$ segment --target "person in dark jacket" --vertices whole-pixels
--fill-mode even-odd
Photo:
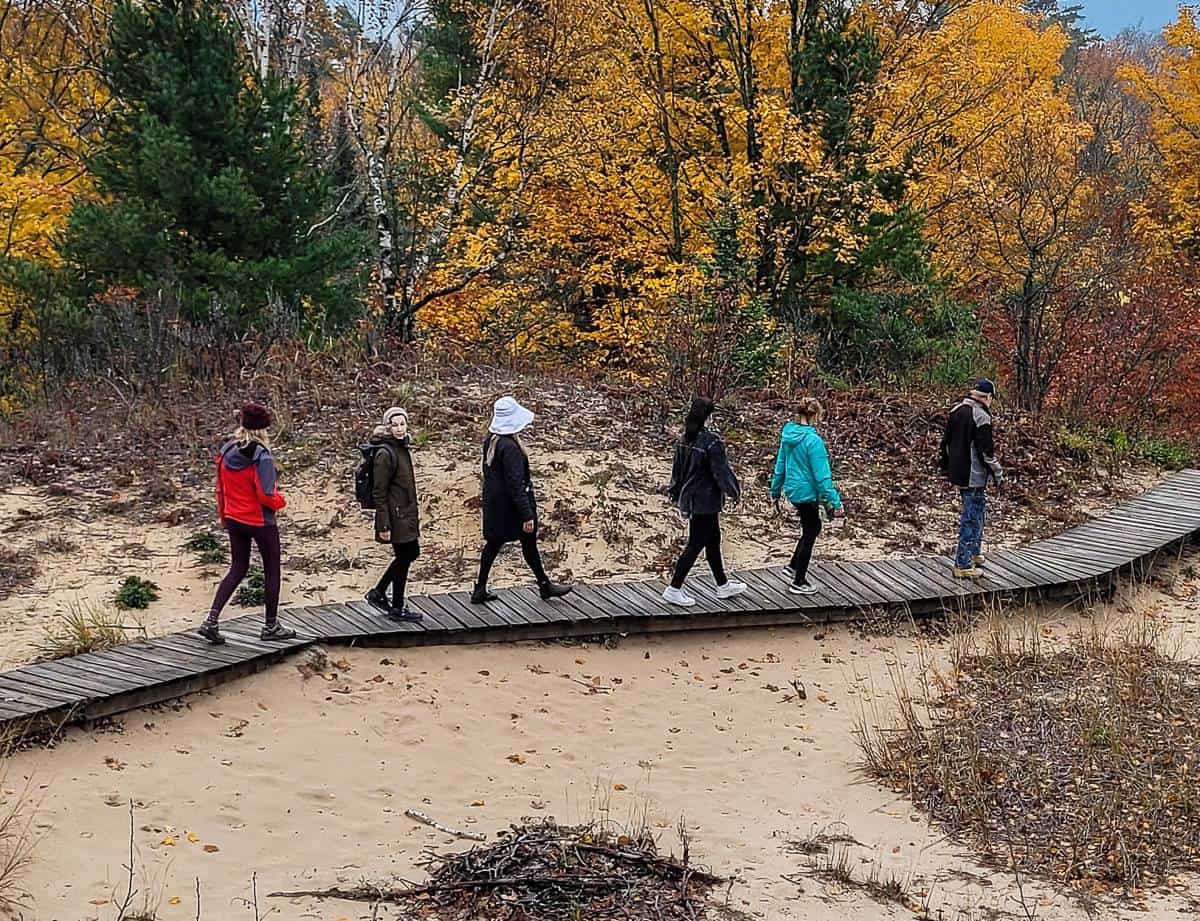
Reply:
[[[718,598],[731,598],[747,590],[744,583],[729,580],[723,564],[719,518],[726,499],[737,502],[741,493],[740,484],[729,464],[724,444],[720,438],[705,427],[716,407],[710,399],[695,397],[685,421],[683,436],[677,444],[667,498],[677,505],[680,515],[690,523],[687,544],[676,565],[670,585],[663,592],[664,601],[684,607],[696,605],[696,599],[684,591],[684,582],[701,552],[705,553],[716,584],[715,593]]]
[[[819,591],[819,586],[808,580],[808,571],[815,543],[822,530],[821,511],[822,506],[830,516],[841,518],[845,515],[842,499],[834,484],[827,448],[816,428],[825,413],[818,399],[809,397],[801,401],[796,413],[796,421],[787,422],[782,432],[770,489],[771,495],[778,509],[781,496],[786,496],[796,510],[801,526],[801,534],[788,568],[792,578],[789,593],[809,596]]]
[[[505,543],[520,541],[525,561],[535,576],[541,597],[546,600],[565,596],[573,587],[552,582],[545,572],[537,545],[537,509],[527,452],[518,435],[532,422],[535,415],[511,397],[503,397],[494,403],[494,415],[483,445],[483,532],[485,546],[482,552],[478,577],[470,601],[475,604],[483,604],[498,599],[487,587],[492,565]]]
[[[962,501],[962,511],[958,543],[953,568],[953,575],[960,578],[980,578],[983,574],[982,541],[986,515],[986,491],[989,481],[1001,484],[1003,477],[1002,469],[995,457],[991,410],[996,391],[994,383],[986,378],[979,380],[969,394],[951,410],[940,445],[939,465],[954,486],[959,488]]]
[[[382,425],[377,427],[369,443],[378,447],[374,455],[372,476],[375,510],[375,535],[377,542],[392,545],[393,559],[376,586],[365,594],[367,602],[395,620],[419,622],[423,615],[409,610],[405,603],[405,591],[411,565],[419,555],[419,506],[408,432],[408,413],[401,407],[391,407],[384,413]],[[386,594],[390,585],[392,593],[390,604]]]
[[[257,545],[263,562],[266,617],[260,636],[264,640],[286,640],[294,638],[297,633],[280,625],[277,614],[281,582],[281,549],[276,513],[286,505],[286,500],[276,487],[276,471],[270,448],[269,429],[272,423],[270,411],[259,403],[247,402],[240,411],[239,426],[221,449],[216,460],[217,471],[216,490],[219,521],[230,537],[231,566],[218,588],[209,614],[197,632],[215,646],[226,642],[218,627],[220,613],[248,571],[252,543]]]

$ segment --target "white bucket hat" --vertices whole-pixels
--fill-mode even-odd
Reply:
[[[498,435],[515,435],[525,429],[534,419],[534,413],[522,406],[512,397],[502,397],[495,402],[493,417],[489,431]]]

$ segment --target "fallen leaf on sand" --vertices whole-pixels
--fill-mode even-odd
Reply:
[[[614,786],[614,790],[619,791],[623,791],[627,790],[627,786],[621,783],[615,783]]]
[[[518,753],[507,755],[507,761],[520,765],[526,764],[526,760],[524,756]]]
[[[205,844],[203,847],[203,851],[207,853],[217,853],[220,849],[217,845],[213,844]]]
[[[485,805],[485,800],[475,800],[468,804],[472,807],[481,807]]]
[[[176,840],[174,836],[167,836],[162,839],[161,844],[165,846],[176,846]]]
[[[177,905],[181,903],[182,899],[177,896],[168,899],[168,904],[173,905]]]
[[[189,832],[186,836],[187,840],[191,843],[197,843],[200,839],[195,833]]]

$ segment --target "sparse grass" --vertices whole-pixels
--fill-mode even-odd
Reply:
[[[37,576],[39,566],[28,548],[0,548],[0,600],[7,598],[16,590],[28,585]]]
[[[55,554],[66,554],[78,551],[78,546],[75,542],[64,536],[59,534],[55,534],[37,542],[35,546],[41,552]]]
[[[39,658],[49,660],[68,657],[120,645],[127,641],[131,633],[146,635],[145,626],[139,623],[127,624],[117,613],[82,602],[70,605],[68,612],[46,628],[45,635],[37,646]]]
[[[126,577],[114,596],[114,602],[117,608],[124,610],[143,610],[159,598],[159,588],[156,583],[135,575],[131,575]]]
[[[1189,467],[1194,463],[1195,453],[1190,445],[1183,442],[1174,441],[1167,439],[1152,439],[1143,440],[1138,447],[1138,453],[1145,459],[1162,467],[1172,470],[1179,470]]]
[[[238,589],[234,597],[234,602],[240,606],[249,607],[261,605],[265,602],[265,577],[262,568],[258,566],[251,566],[248,571],[246,577]]]
[[[1157,884],[1171,875],[1200,871],[1200,799],[1195,776],[1200,763],[1200,665],[1179,660],[1154,619],[1140,617],[1119,629],[1107,629],[1094,617],[1063,646],[1050,648],[1037,625],[994,617],[982,628],[953,646],[950,674],[923,674],[921,689],[913,694],[895,674],[897,715],[891,727],[862,719],[855,732],[867,771],[910,797],[952,833],[970,840],[989,862],[1069,883],[1078,891],[1095,893]]]
[[[31,909],[30,895],[23,882],[25,872],[33,858],[36,840],[32,825],[32,809],[28,785],[10,793],[6,785],[7,773],[6,767],[9,752],[7,748],[0,752],[0,917],[23,917],[21,909]]]

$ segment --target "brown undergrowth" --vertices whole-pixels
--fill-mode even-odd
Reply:
[[[973,844],[990,863],[1060,881],[1084,893],[1116,892],[1163,884],[1173,875],[1200,870],[1200,665],[1179,659],[1151,618],[1143,617],[1118,630],[1105,631],[1093,620],[1060,648],[1048,648],[1036,625],[1016,626],[994,614],[985,630],[957,643],[949,674],[927,674],[919,691],[909,691],[898,678],[899,720],[885,729],[863,718],[855,730],[867,772],[903,793],[956,836]]]
[[[0,487],[32,488],[44,496],[70,496],[74,512],[84,507],[98,514],[123,514],[178,525],[196,516],[195,487],[208,488],[214,448],[235,423],[234,410],[247,396],[267,401],[275,412],[276,455],[286,483],[308,468],[343,480],[358,461],[355,446],[368,435],[383,408],[398,404],[409,408],[419,445],[446,443],[473,457],[486,426],[492,399],[513,392],[539,413],[529,437],[535,446],[613,452],[614,459],[640,453],[664,457],[662,481],[646,488],[666,487],[671,447],[686,407],[657,385],[609,379],[597,374],[467,362],[426,347],[378,343],[370,352],[348,345],[324,353],[282,344],[263,351],[256,364],[205,379],[183,376],[144,387],[104,380],[63,384],[39,410],[0,424]],[[888,533],[895,548],[925,547],[929,508],[950,508],[956,500],[936,471],[937,446],[948,408],[960,393],[898,392],[863,386],[835,391],[814,387],[829,411],[823,428],[852,516],[869,529]],[[993,522],[1000,529],[1057,531],[1081,518],[1086,503],[1108,504],[1135,489],[1114,466],[1064,450],[1055,421],[1016,417],[1002,409],[996,414],[998,446],[1010,476],[1004,494],[994,497]],[[744,483],[761,494],[772,469],[780,427],[789,416],[795,394],[770,390],[729,394],[716,417]]]

